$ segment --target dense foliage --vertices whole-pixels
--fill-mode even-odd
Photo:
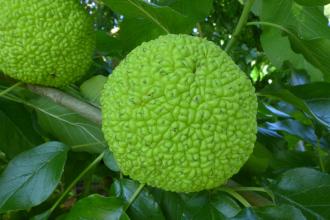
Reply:
[[[59,90],[18,83],[0,73],[0,173],[0,218],[5,219],[195,219],[330,219],[330,175],[330,61],[330,30],[327,17],[330,13],[323,5],[330,4],[330,0],[249,0],[245,1],[215,0],[96,0],[85,0],[84,5],[94,19],[97,38],[97,47],[93,64],[85,78],[75,84]],[[100,128],[99,107],[99,97],[106,78],[128,53],[143,42],[168,33],[184,33],[207,38],[222,47],[251,79],[258,95],[258,135],[254,151],[245,166],[223,186],[211,190],[194,193],[173,193],[146,186],[142,187],[136,182],[122,175],[105,141]]]

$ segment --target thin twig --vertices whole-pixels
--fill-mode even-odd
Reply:
[[[273,203],[275,203],[275,197],[272,191],[269,190],[263,187],[236,187],[232,189],[235,189],[233,190],[240,192],[238,191],[247,192],[261,192],[265,193],[271,198]]]
[[[255,0],[247,0],[247,1],[244,6],[244,8],[238,23],[232,36],[230,40],[225,49],[226,52],[229,52],[236,42],[239,35],[247,22],[248,16],[251,9],[253,5]]]
[[[94,167],[103,159],[104,153],[105,152],[103,152],[82,171],[72,182],[67,188],[61,195],[53,205],[50,209],[48,214],[50,215],[55,209],[63,199],[72,189],[84,175]]]
[[[268,199],[261,195],[255,192],[251,192],[244,191],[246,192],[241,191],[240,194],[252,205],[257,207],[261,207],[269,205],[274,205],[274,203]],[[242,187],[241,185],[236,182],[232,180],[229,180],[226,185],[227,186],[231,188],[233,188],[233,190],[237,189],[238,187]]]
[[[202,29],[202,27],[200,23],[198,22],[196,25],[197,31],[198,29],[199,37],[203,38],[204,36]]]
[[[22,85],[24,83],[20,82],[18,82],[16,83],[10,87],[0,92],[0,97],[5,95],[6,94],[10,92],[17,87]]]
[[[128,203],[124,209],[124,211],[126,211],[138,196],[144,187],[146,185],[143,183],[141,183],[132,196],[129,200]]]
[[[245,205],[243,206],[247,208],[252,206],[251,205],[242,195],[241,195],[235,191],[231,188],[229,187],[223,186],[218,188],[217,189],[217,190],[222,191],[227,193],[233,197],[243,205]]]

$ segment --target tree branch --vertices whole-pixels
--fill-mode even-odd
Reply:
[[[233,34],[231,39],[230,40],[225,49],[226,52],[229,52],[236,42],[239,35],[247,22],[249,13],[255,1],[256,0],[247,0],[247,1],[244,6],[244,8],[238,23]]]
[[[56,103],[61,105],[79,114],[85,118],[99,125],[101,125],[102,119],[101,110],[89,104],[79,100],[76,98],[61,91],[57,89],[39,86],[36,85],[26,84],[26,88],[38,95],[44,96],[49,98]]]

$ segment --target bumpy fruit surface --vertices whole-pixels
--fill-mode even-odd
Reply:
[[[89,68],[95,44],[95,39],[91,17],[88,14],[78,0],[0,0],[0,70],[11,77],[24,82],[57,87],[66,85],[79,79]]]
[[[199,191],[219,186],[239,170],[248,158],[252,151],[256,137],[256,120],[257,102],[253,87],[247,77],[234,63],[228,55],[213,43],[200,38],[184,35],[166,35],[141,45],[134,49],[120,64],[109,78],[102,93],[101,100],[103,116],[103,131],[106,139],[123,173],[138,181],[170,191],[185,192]]]

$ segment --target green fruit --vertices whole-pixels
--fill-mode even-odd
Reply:
[[[107,81],[107,77],[102,75],[96,75],[85,81],[80,85],[80,91],[83,96],[88,100],[93,103],[97,105],[99,105],[100,100],[100,95],[106,81]]]
[[[256,120],[257,102],[253,87],[247,77],[235,64],[228,55],[215,44],[204,39],[185,35],[166,35],[141,45],[134,49],[120,64],[109,77],[101,96],[101,102],[103,118],[103,133],[116,160],[123,173],[138,181],[170,191],[183,192],[190,192],[213,188],[222,184],[242,167],[253,150],[256,134]]]
[[[11,77],[24,82],[49,86],[60,87],[71,83],[77,80],[86,73],[91,63],[95,44],[95,40],[92,19],[80,4],[78,0],[0,0],[0,69],[6,74]]]

